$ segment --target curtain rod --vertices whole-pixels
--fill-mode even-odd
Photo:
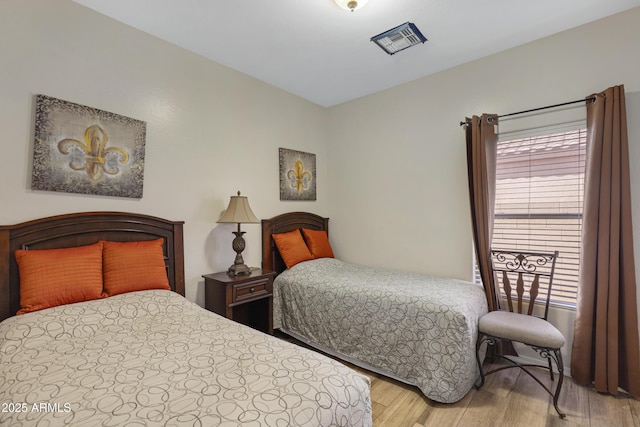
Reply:
[[[535,108],[507,114],[499,115],[498,118],[506,117],[516,115],[532,112],[548,109],[569,105],[578,103],[583,102],[595,102],[596,98],[597,97],[593,96],[585,99],[580,99],[566,102],[547,106],[543,107]],[[467,124],[467,121],[461,121],[460,126]],[[492,121],[492,118],[489,118],[489,121]]]

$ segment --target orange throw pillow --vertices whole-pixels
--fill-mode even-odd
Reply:
[[[20,302],[21,308],[17,314],[23,314],[61,305],[103,298],[102,267],[102,243],[97,243],[92,245],[68,248],[40,250],[15,250],[15,256],[18,266],[20,278]]]
[[[291,268],[298,263],[313,259],[313,256],[305,243],[299,230],[297,229],[290,232],[273,234],[272,236],[283,260],[287,268]]]
[[[330,258],[334,258],[334,254],[330,245],[327,232],[323,230],[314,230],[303,228],[302,230],[305,240],[310,251],[314,258],[321,258],[325,257]]]
[[[103,253],[104,292],[109,296],[135,291],[155,289],[163,289],[170,290],[164,259],[163,246],[164,239],[160,238],[155,240],[146,241],[122,242],[103,241],[104,246]]]

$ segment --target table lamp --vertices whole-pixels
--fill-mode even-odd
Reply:
[[[245,248],[245,241],[242,236],[246,233],[240,230],[240,223],[259,223],[259,221],[250,208],[247,197],[241,195],[239,190],[236,196],[231,196],[229,204],[222,217],[216,222],[221,223],[237,223],[237,231],[232,233],[236,236],[233,240],[232,245],[233,249],[236,253],[234,264],[229,267],[227,273],[234,276],[239,275],[245,275],[250,274],[250,268],[245,264],[242,256],[242,252]]]

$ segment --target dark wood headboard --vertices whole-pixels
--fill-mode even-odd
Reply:
[[[119,241],[123,242],[130,241],[152,240],[160,237],[164,239],[164,252],[170,286],[172,290],[184,296],[185,292],[183,226],[183,221],[170,221],[165,219],[139,214],[116,212],[84,212],[56,216],[39,219],[14,225],[0,226],[0,321],[15,314],[20,308],[20,288],[18,267],[14,255],[16,249],[52,249],[88,245],[101,240]]]
[[[328,227],[329,219],[312,213],[302,212],[292,212],[279,215],[270,219],[262,219],[262,269],[274,271],[278,274],[285,270],[286,267],[275,245],[272,234],[281,233],[303,228],[318,230],[324,230],[328,233]]]

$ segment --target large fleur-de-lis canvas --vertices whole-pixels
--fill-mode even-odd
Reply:
[[[316,158],[315,154],[309,153],[283,148],[279,148],[280,193],[280,200],[316,200]]]
[[[36,108],[34,150],[31,189],[36,190],[135,198],[141,198],[143,191],[146,127],[146,122],[44,95],[36,95]]]

